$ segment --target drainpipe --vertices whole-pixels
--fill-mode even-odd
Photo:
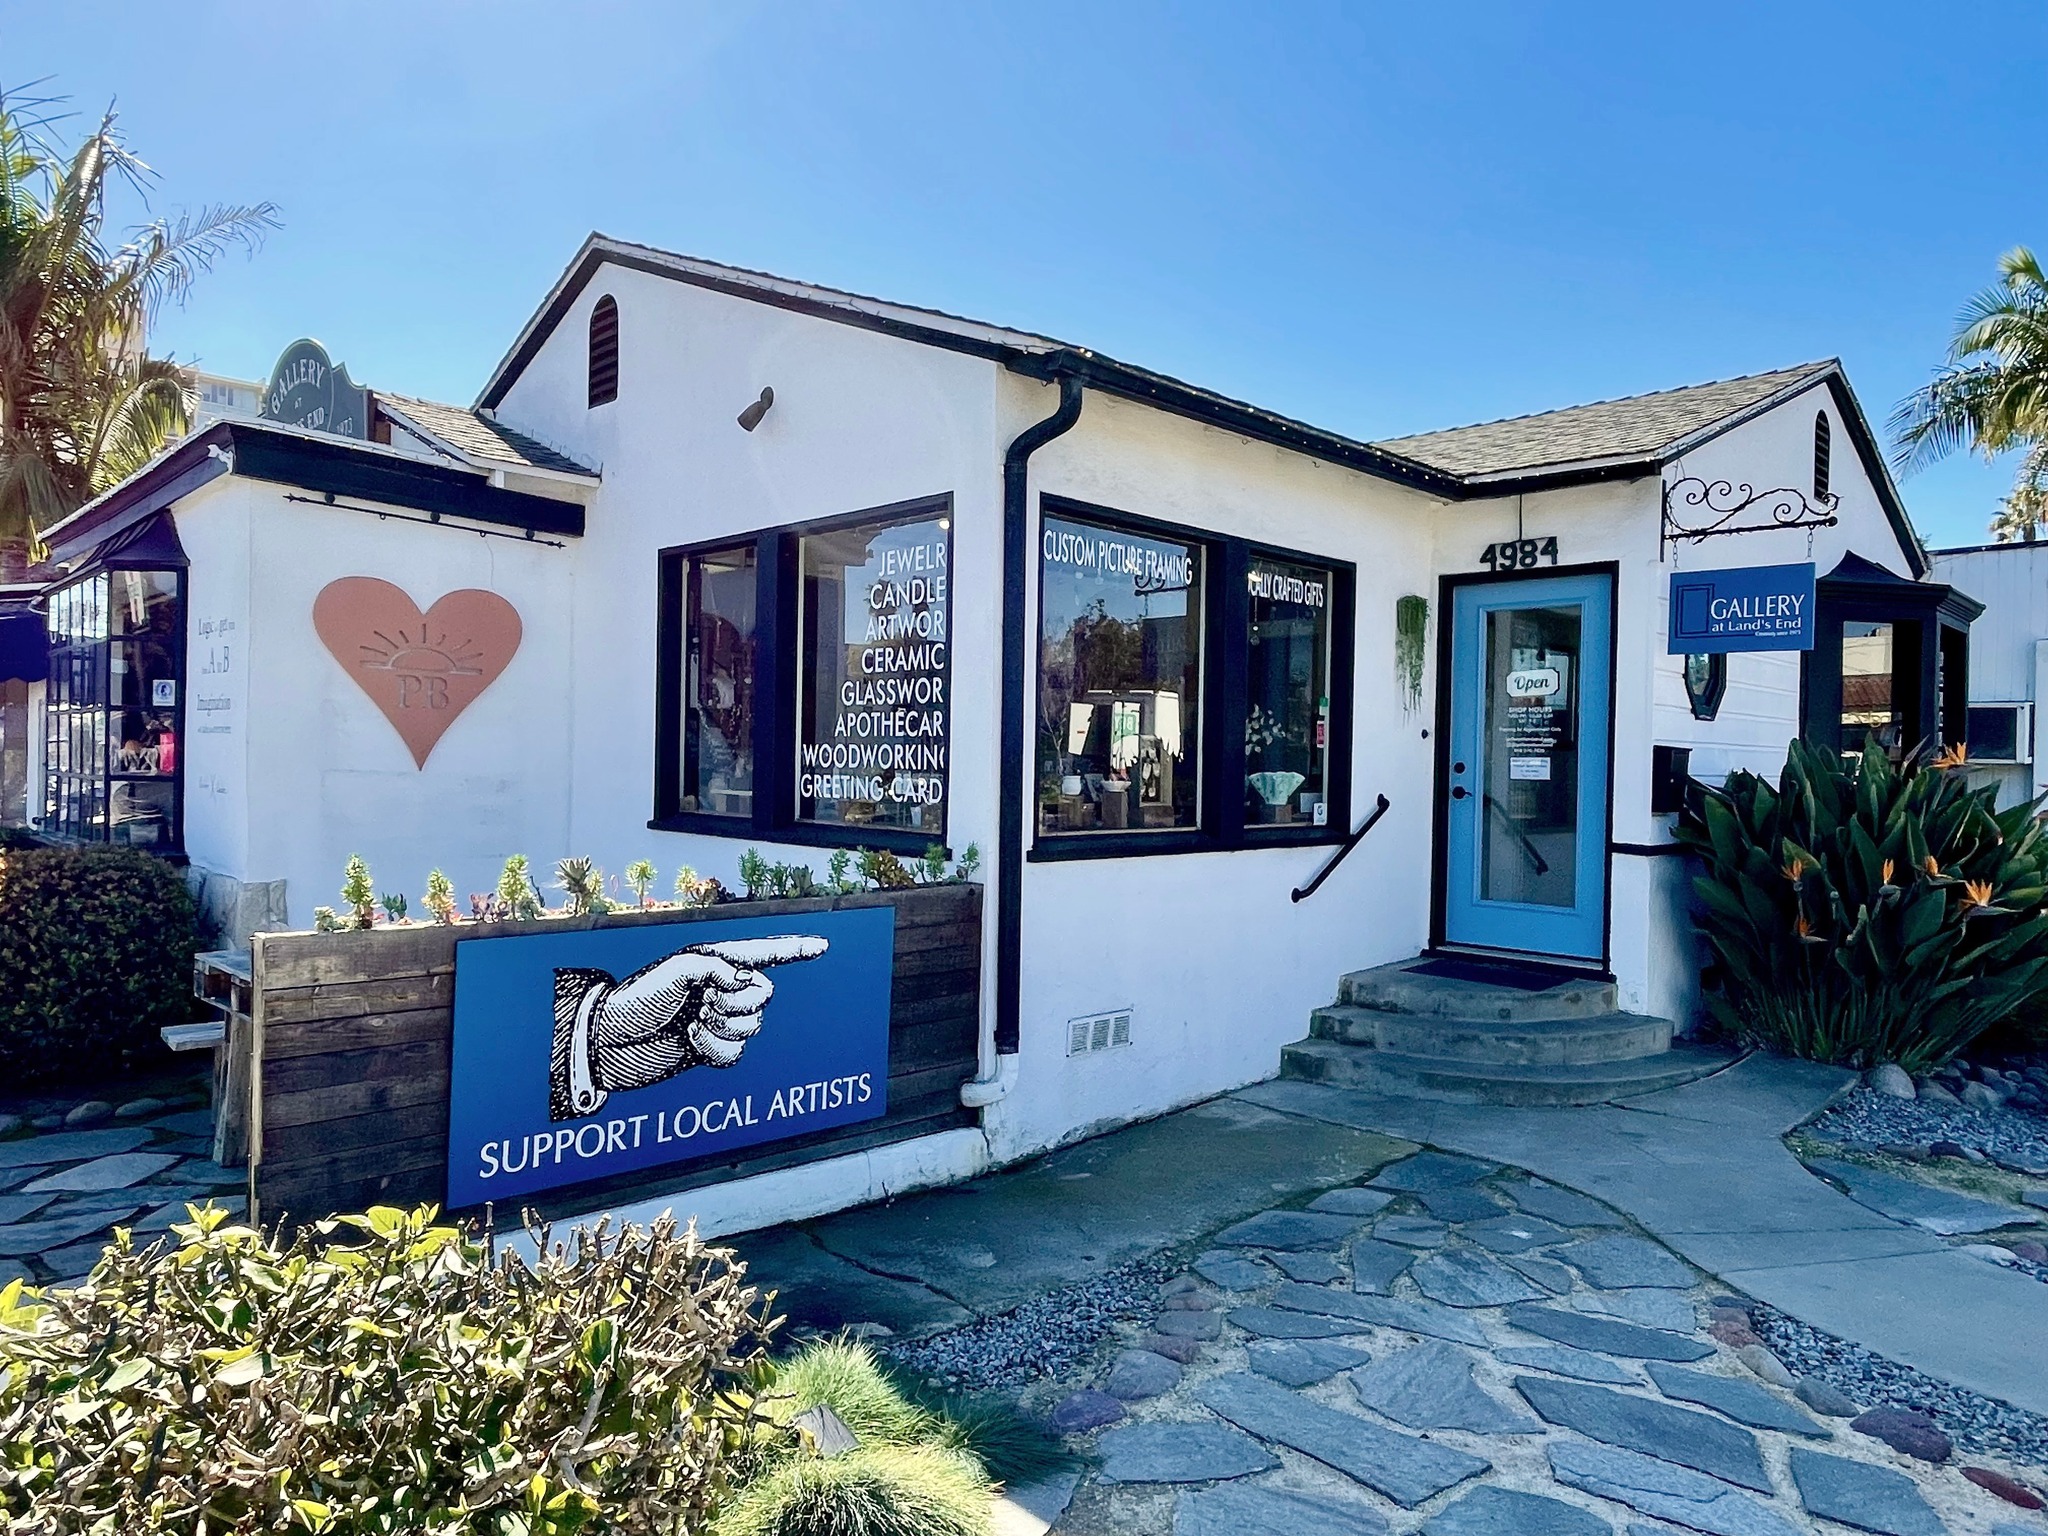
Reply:
[[[1015,1082],[1020,1038],[1021,982],[1021,910],[1027,746],[1024,716],[1027,630],[1026,591],[1029,516],[1028,461],[1037,448],[1069,431],[1079,418],[1084,393],[1081,379],[1071,374],[1060,375],[1060,404],[1052,414],[1019,434],[1009,446],[1004,459],[1004,493],[999,833],[996,850],[996,1004],[994,1072],[963,1084],[960,1101],[967,1107],[981,1107],[1004,1098]]]

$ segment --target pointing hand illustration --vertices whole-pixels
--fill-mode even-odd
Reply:
[[[819,957],[829,944],[817,936],[787,935],[689,946],[618,981],[598,970],[565,970],[556,972],[556,1023],[550,1111],[557,1120],[594,1113],[610,1092],[644,1088],[695,1066],[730,1067],[760,1027],[774,988],[766,968]]]

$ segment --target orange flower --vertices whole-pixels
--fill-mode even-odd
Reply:
[[[1803,859],[1794,857],[1788,863],[1782,872],[1787,880],[1796,884],[1802,879],[1805,870],[1808,866]]]
[[[1970,881],[1964,883],[1964,909],[1990,905],[1994,894],[1993,884],[1988,881]]]
[[[1807,938],[1812,936],[1812,928],[1806,916],[1801,912],[1796,918],[1795,931],[1800,938]]]
[[[1967,745],[1961,741],[1949,745],[1935,758],[1933,766],[1938,769],[1950,769],[1967,765]]]
[[[1894,860],[1888,859],[1883,861],[1881,872],[1881,883],[1888,885],[1892,883],[1895,865]]]
[[[1938,878],[1942,873],[1938,861],[1933,855],[1929,855],[1924,862],[1924,870],[1929,876]]]

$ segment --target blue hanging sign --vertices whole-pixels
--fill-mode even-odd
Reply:
[[[1668,648],[1670,655],[1748,651],[1810,650],[1815,646],[1815,566],[1809,563],[1673,572],[1670,578]]]
[[[766,917],[645,925],[467,941],[457,944],[449,1126],[448,1204],[458,1208],[735,1150],[880,1117],[886,1111],[894,907],[879,906]]]

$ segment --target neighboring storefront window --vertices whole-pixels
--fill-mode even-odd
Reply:
[[[1043,833],[1190,828],[1197,826],[1201,768],[1198,712],[1201,692],[1203,548],[1197,544],[1048,515],[1042,533],[1038,777],[1038,825]]]
[[[734,817],[751,816],[754,786],[755,663],[757,575],[755,547],[749,544],[693,555],[685,561],[687,658],[685,666],[680,806],[695,813]]]
[[[181,767],[183,576],[179,570],[116,569],[97,573],[54,591],[49,600],[50,671],[45,712],[44,829],[56,836],[170,850],[181,847],[178,786]]]
[[[1329,686],[1332,572],[1321,568],[1253,555],[1248,572],[1246,759],[1246,821],[1266,825],[1325,824],[1331,705]]]
[[[1872,740],[1885,750],[1895,754],[1901,746],[1902,727],[1895,694],[1894,626],[1887,622],[1845,621],[1842,628],[1841,752],[1848,757],[1859,757]]]
[[[928,516],[906,521],[877,520],[799,537],[801,659],[798,666],[797,813],[800,820],[854,827],[883,826],[944,836],[950,733],[950,517]]]

